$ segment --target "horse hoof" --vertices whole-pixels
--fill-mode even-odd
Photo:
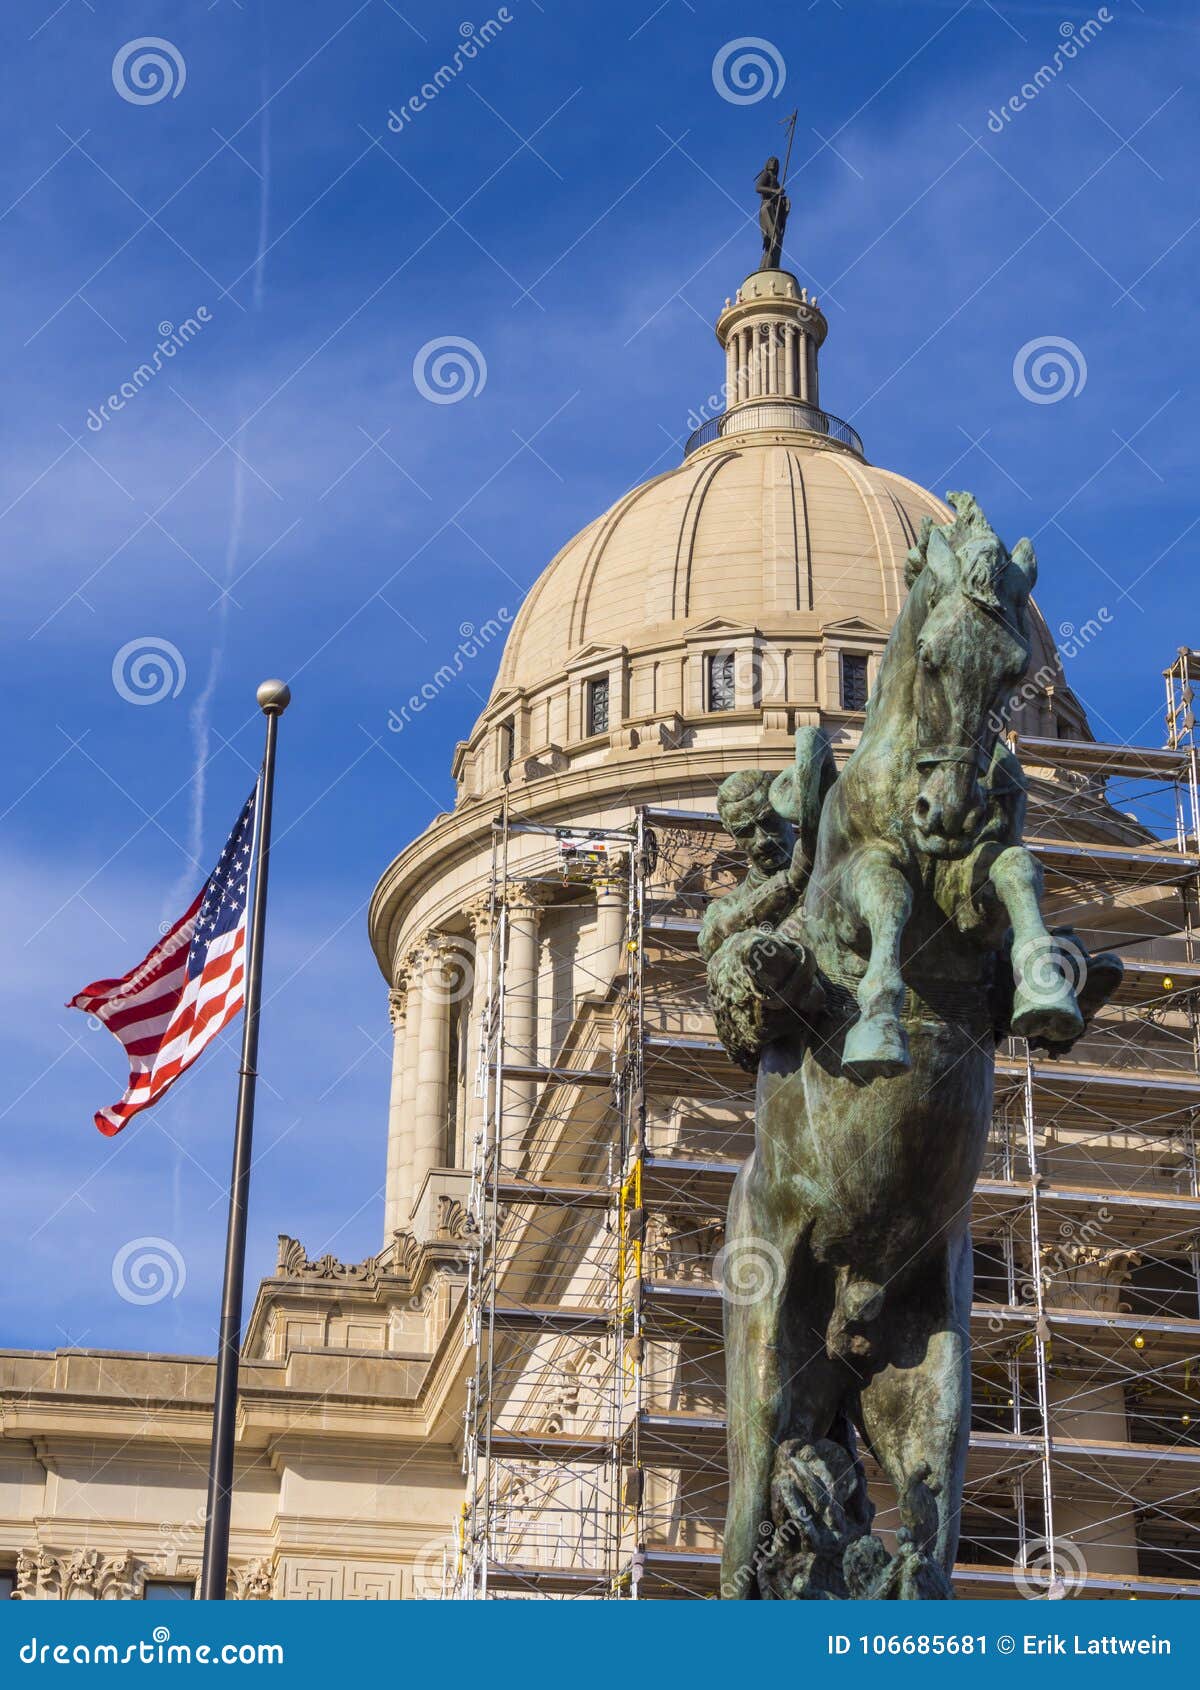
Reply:
[[[851,1078],[862,1081],[894,1077],[909,1070],[911,1065],[907,1037],[897,1020],[881,1018],[861,1018],[847,1033],[843,1049],[842,1067]]]
[[[1044,1041],[1051,1044],[1069,1044],[1080,1038],[1085,1030],[1085,1023],[1073,991],[1067,988],[1050,998],[1040,998],[1020,985],[1015,995],[1010,1025],[1013,1035],[1032,1041]]]

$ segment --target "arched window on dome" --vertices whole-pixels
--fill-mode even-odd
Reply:
[[[735,652],[723,651],[709,655],[706,665],[706,709],[711,712],[733,711],[736,701],[735,676]]]
[[[510,717],[501,722],[498,729],[499,741],[499,761],[501,777],[506,779],[515,759],[515,721]]]
[[[865,711],[868,700],[869,684],[868,658],[865,654],[845,652],[841,653],[841,708],[848,711]]]
[[[609,679],[606,675],[589,679],[586,684],[586,732],[589,736],[607,733],[609,729]]]

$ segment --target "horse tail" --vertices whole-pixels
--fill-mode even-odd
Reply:
[[[805,890],[815,857],[821,812],[829,791],[838,775],[829,735],[823,727],[809,725],[798,729],[795,736],[795,753],[793,765],[775,778],[769,790],[772,807],[796,828],[797,842],[792,879],[799,895]]]

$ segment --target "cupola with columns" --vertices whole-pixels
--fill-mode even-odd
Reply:
[[[764,398],[795,399],[819,407],[818,354],[829,327],[815,297],[811,299],[792,274],[781,270],[757,271],[747,278],[733,300],[728,299],[716,325],[716,336],[726,355],[726,409],[731,423],[741,405]]]

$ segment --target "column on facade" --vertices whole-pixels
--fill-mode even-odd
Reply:
[[[414,1016],[416,1012],[416,994],[409,991],[408,982],[400,975],[395,986],[389,993],[389,1015],[393,1038],[385,1192],[385,1241],[406,1222],[411,1199],[406,1192],[406,1179],[409,1154],[409,1130],[411,1123],[411,1071],[408,1065],[408,1040],[407,1021],[411,998]]]
[[[432,934],[425,945],[421,975],[421,1027],[416,1089],[411,1190],[414,1203],[430,1170],[445,1164],[448,1109],[451,1018],[461,994],[461,944],[447,934]]]
[[[588,955],[581,959],[585,988],[605,994],[623,963],[627,905],[627,892],[625,882],[615,874],[596,881],[597,922],[595,940]]]
[[[485,1067],[489,1038],[489,961],[492,945],[494,917],[490,898],[485,896],[467,905],[464,912],[470,924],[473,940],[472,981],[466,1057],[466,1105],[462,1146],[462,1165],[471,1166],[476,1144],[482,1141],[487,1107],[492,1081]]]
[[[779,337],[777,324],[767,323],[765,330],[766,378],[766,390],[772,397],[782,392],[779,371]]]
[[[397,972],[398,987],[390,1000],[394,1041],[385,1204],[385,1238],[389,1238],[394,1230],[408,1226],[414,1194],[413,1171],[417,1085],[421,1035],[423,953],[419,948],[408,955]]]
[[[806,403],[811,402],[809,349],[810,337],[802,328],[798,333],[797,360],[797,369],[799,396]]]
[[[809,380],[809,400],[815,407],[820,405],[817,352],[816,342],[813,336],[806,335],[806,345]]]
[[[726,358],[725,401],[727,407],[733,405],[737,401],[738,372],[737,335],[730,334],[727,338],[725,349]]]
[[[538,1059],[537,1040],[537,998],[540,908],[534,898],[520,887],[506,895],[507,941],[504,974],[504,1065],[535,1065]],[[520,1142],[537,1098],[537,1084],[534,1080],[504,1076],[501,1098],[501,1127],[506,1149],[513,1149]]]
[[[797,393],[796,366],[796,329],[794,323],[786,323],[783,328],[784,352],[784,392],[787,397],[795,397]]]
[[[1053,1536],[1059,1540],[1068,1540],[1077,1547],[1089,1572],[1124,1577],[1138,1573],[1137,1498],[1123,1494],[1115,1471],[1113,1482],[1097,1487],[1094,1496],[1062,1495],[1057,1484],[1054,1488]],[[1050,1241],[1042,1247],[1042,1269],[1048,1306],[1085,1311],[1099,1323],[1118,1309],[1120,1290],[1141,1258],[1134,1251],[1072,1240]],[[1127,1409],[1124,1386],[1120,1381],[1097,1380],[1092,1367],[1067,1376],[1053,1371],[1048,1380],[1050,1430],[1054,1441],[1123,1442],[1128,1438]],[[1060,1457],[1068,1472],[1072,1464],[1068,1451]]]

